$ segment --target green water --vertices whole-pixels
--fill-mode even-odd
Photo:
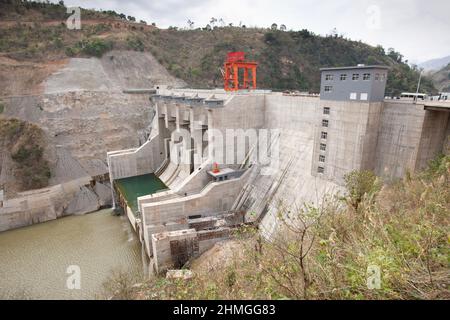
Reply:
[[[115,180],[116,185],[120,192],[126,200],[129,206],[135,214],[138,210],[137,198],[142,196],[149,195],[168,188],[154,173],[148,174],[126,178]]]
[[[105,298],[103,284],[115,270],[135,274],[139,277],[144,273],[144,266],[141,246],[125,216],[113,216],[111,208],[83,216],[72,216],[23,228],[0,233],[0,299],[86,299]],[[69,290],[67,284],[67,279],[71,275],[67,273],[68,266],[80,266],[80,289]]]

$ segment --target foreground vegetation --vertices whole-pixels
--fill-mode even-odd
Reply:
[[[222,77],[220,69],[228,51],[245,51],[248,58],[259,62],[258,87],[279,90],[294,90],[318,92],[320,84],[320,67],[356,65],[360,63],[371,64],[382,64],[390,67],[386,93],[390,95],[397,95],[403,91],[415,92],[419,76],[418,70],[408,65],[401,54],[390,48],[386,50],[380,46],[375,47],[345,38],[336,32],[326,36],[317,35],[307,30],[289,31],[283,28],[249,28],[244,25],[238,26],[229,25],[225,26],[209,25],[199,28],[179,29],[173,26],[166,30],[156,28],[143,21],[137,23],[135,18],[111,11],[82,10],[82,30],[70,30],[64,25],[68,16],[63,1],[59,4],[27,2],[16,0],[9,0],[0,3],[0,18],[7,20],[14,20],[18,22],[7,28],[0,28],[0,51],[13,59],[43,61],[68,57],[78,57],[101,56],[106,52],[113,49],[121,49],[151,52],[173,75],[184,80],[189,86],[202,88],[220,86]],[[420,91],[429,92],[437,92],[429,78],[423,77]],[[46,24],[46,21],[61,21],[55,24]],[[26,24],[27,21],[35,21],[34,25]]]
[[[190,280],[169,280],[161,276],[142,285],[132,287],[128,278],[123,274],[111,280],[108,288],[114,288],[115,298],[164,299],[450,299],[449,243],[450,191],[449,185],[450,169],[450,156],[432,162],[429,169],[415,176],[409,174],[401,181],[382,187],[381,181],[370,172],[353,172],[346,177],[348,192],[346,197],[327,199],[321,208],[306,207],[295,215],[280,208],[279,216],[283,230],[269,242],[263,240],[254,228],[243,228],[237,232],[236,237],[240,250],[214,267],[196,271],[196,276]],[[380,272],[380,285],[372,281],[378,268]]]

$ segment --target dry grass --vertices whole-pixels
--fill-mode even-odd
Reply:
[[[277,237],[268,242],[262,241],[254,229],[243,227],[236,236],[236,253],[223,267],[208,269],[208,272],[198,272],[195,278],[188,281],[159,278],[147,283],[145,289],[140,289],[140,296],[149,299],[449,299],[450,274],[449,269],[450,157],[443,157],[436,161],[429,170],[416,176],[409,175],[403,180],[379,190],[375,180],[372,187],[374,191],[365,193],[356,209],[351,199],[330,199],[320,208],[306,208],[296,216],[291,216]],[[381,289],[368,289],[368,267],[372,265],[379,266],[381,273]],[[280,212],[280,216],[287,220],[285,212]]]

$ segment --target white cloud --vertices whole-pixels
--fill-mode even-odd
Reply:
[[[241,22],[249,26],[270,26],[273,22],[285,24],[288,28],[296,30],[305,28],[323,35],[329,33],[335,26],[339,32],[352,39],[366,42],[373,45],[381,44],[386,48],[392,47],[399,51],[412,61],[422,61],[438,57],[450,55],[450,21],[449,17],[450,7],[450,1],[444,0],[374,0],[289,0],[282,1],[264,0],[132,0],[125,1],[115,0],[94,0],[90,1],[76,0],[66,0],[66,5],[77,5],[88,8],[109,9],[124,13],[149,22],[154,22],[161,27],[167,27],[173,25],[184,27],[188,19],[193,20],[197,26],[205,26],[211,17],[222,18],[228,23],[232,21],[235,25]],[[373,19],[373,10],[368,13],[368,8],[378,7],[380,24],[377,28],[370,27],[369,19]]]

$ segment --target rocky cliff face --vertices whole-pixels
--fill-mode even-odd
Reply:
[[[153,111],[148,99],[148,94],[125,94],[121,90],[133,88],[151,88],[160,84],[182,87],[183,82],[172,77],[166,71],[150,54],[124,51],[112,51],[101,58],[71,59],[58,65],[62,68],[55,71],[41,82],[24,88],[23,84],[11,85],[9,95],[2,92],[4,109],[0,117],[7,118],[16,118],[37,125],[44,133],[44,155],[49,164],[51,175],[49,186],[54,186],[85,178],[104,175],[108,172],[106,164],[106,151],[136,147],[144,142],[149,132]],[[65,195],[66,200],[57,209],[55,216],[93,211],[111,202],[109,185],[101,183],[95,187],[86,187],[82,182],[75,191]],[[1,162],[0,173],[0,189],[4,189],[7,199],[25,196],[14,187],[17,181],[13,171],[9,170],[7,160]],[[26,75],[22,74],[15,76],[9,75],[9,78],[18,83],[25,81]],[[37,76],[31,67],[29,77],[34,78],[42,77],[42,66]],[[53,201],[50,196],[49,205]],[[19,211],[27,211],[23,207]],[[15,72],[10,67],[9,72]],[[42,210],[47,210],[44,204]],[[18,210],[9,208],[14,212]]]

